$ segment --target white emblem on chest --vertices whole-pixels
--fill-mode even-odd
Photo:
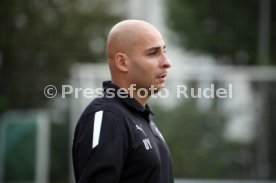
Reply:
[[[136,123],[136,129],[141,131],[145,136],[147,136],[143,129],[141,123],[139,127]]]
[[[146,150],[152,149],[152,147],[150,142],[148,138],[147,139],[143,139],[143,142],[145,146]]]
[[[144,141],[143,142],[146,150],[152,149],[152,146],[149,139],[147,138],[142,140]],[[142,124],[138,125],[136,123],[136,129],[140,131],[144,134],[145,137],[147,137],[146,133],[145,132],[142,127]]]

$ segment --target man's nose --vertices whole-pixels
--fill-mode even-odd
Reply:
[[[170,61],[166,56],[167,55],[163,55],[161,63],[161,67],[164,68],[170,68],[172,65]]]

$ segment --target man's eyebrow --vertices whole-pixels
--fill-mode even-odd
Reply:
[[[155,46],[157,47],[152,47],[146,50],[147,51],[152,51],[156,50],[161,49],[161,46]],[[166,47],[166,45],[164,45],[163,48],[164,50]]]

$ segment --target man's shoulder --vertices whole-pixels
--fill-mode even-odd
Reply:
[[[116,121],[123,122],[124,120],[123,113],[118,104],[112,100],[104,98],[96,98],[87,106],[80,116],[78,120],[76,129],[80,130],[84,130],[87,126],[91,124],[91,122],[93,123],[96,113],[100,114],[100,118],[107,122],[111,123],[110,124]],[[98,113],[98,112],[103,111],[102,113]]]
[[[103,111],[117,114],[118,115],[123,114],[121,115],[125,114],[126,110],[126,109],[123,104],[123,103],[113,98],[96,98],[87,106],[84,112],[84,114],[92,114],[97,112],[98,111]]]

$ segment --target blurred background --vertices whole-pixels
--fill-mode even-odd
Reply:
[[[71,163],[71,150],[73,130],[82,111],[93,98],[82,97],[81,92],[77,97],[73,94],[62,97],[62,85],[71,85],[76,88],[92,88],[101,87],[102,81],[110,78],[105,57],[105,41],[110,28],[119,21],[125,19],[139,19],[148,21],[158,28],[163,35],[167,45],[167,55],[173,64],[167,82],[167,87],[170,92],[169,99],[151,99],[150,104],[155,112],[155,122],[164,136],[171,151],[176,183],[243,182],[275,182],[276,176],[276,51],[276,18],[276,1],[268,0],[229,0],[225,1],[213,0],[100,0],[12,0],[6,1],[2,0],[0,5],[0,182],[6,183],[11,182],[63,183],[74,182]],[[210,88],[212,83],[216,88],[233,86],[232,98],[176,98],[175,91],[177,85],[185,85],[191,88]],[[44,94],[44,88],[48,85],[54,85],[58,92],[54,98],[47,98]]]

